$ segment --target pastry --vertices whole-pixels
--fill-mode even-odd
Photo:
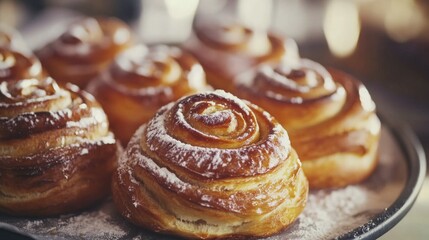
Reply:
[[[184,44],[184,48],[190,51],[200,62],[206,71],[208,83],[216,89],[223,89],[231,92],[233,87],[232,79],[238,74],[258,64],[270,62],[277,62],[284,58],[298,58],[298,52],[297,46],[294,40],[289,38],[284,39],[274,34],[253,30],[242,25],[236,24],[228,24],[218,25],[201,23],[194,27],[194,33]]]
[[[292,223],[304,208],[308,192],[308,183],[303,173],[299,159],[290,144],[287,133],[273,117],[255,105],[243,101],[224,91],[219,90],[188,96],[162,107],[152,119],[138,129],[120,158],[118,171],[114,174],[112,188],[114,201],[121,214],[136,225],[155,231],[191,238],[242,238],[268,236],[277,233]]]
[[[248,99],[262,107],[272,114],[285,128],[288,132],[293,146],[296,150],[303,164],[304,171],[312,188],[326,188],[341,187],[361,181],[370,175],[377,163],[377,151],[380,132],[380,122],[375,113],[375,105],[364,85],[356,79],[338,70],[328,69],[317,63],[308,59],[300,59],[296,61],[284,61],[278,64],[261,66],[238,77],[236,81],[237,85],[236,94],[244,99]]]
[[[17,79],[16,80],[28,78],[40,78],[43,74],[41,65],[38,59],[33,55],[25,55],[24,53],[15,51],[10,48],[6,47],[0,46],[0,82],[7,80]]]
[[[75,84],[82,88],[84,88],[90,80],[96,76],[110,64],[117,54],[129,46],[131,41],[131,35],[129,27],[121,21],[113,18],[96,19],[92,18],[84,18],[70,25],[66,31],[56,39],[38,51],[36,53],[48,73],[59,83],[63,85],[68,82]]]
[[[195,93],[206,89],[205,75],[201,66],[191,55],[176,47],[171,47],[163,45],[148,47],[141,45],[137,45],[125,51],[117,57],[108,69],[90,83],[87,90],[93,94],[101,104],[105,110],[111,124],[111,128],[115,134],[121,141],[125,145],[140,125],[148,121],[156,112],[160,107],[183,96]]]
[[[49,216],[72,212],[90,206],[110,193],[111,174],[116,167],[118,147],[113,135],[109,132],[107,118],[102,109],[92,96],[74,86],[70,85],[65,88],[60,88],[52,78],[30,78],[6,80],[0,83],[0,212],[21,216]]]

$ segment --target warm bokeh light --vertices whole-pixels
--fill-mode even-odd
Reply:
[[[341,57],[345,57],[353,53],[357,45],[360,32],[360,22],[358,9],[355,2],[343,0],[330,0],[327,5],[326,13],[325,14],[323,27],[325,36],[330,50],[335,56]]]
[[[386,4],[387,6],[385,13],[384,24],[387,32],[391,38],[399,42],[404,42],[418,36],[421,32],[424,26],[425,22],[425,18],[421,8],[416,4],[415,0],[391,0]]]
[[[251,27],[257,30],[267,30],[271,24],[272,8],[272,0],[266,0],[262,1],[258,0],[239,0],[237,4],[237,8],[239,21],[247,26]]]
[[[200,0],[181,0],[179,1],[175,0],[164,0],[165,2],[166,8],[168,13],[171,18],[176,19],[181,19],[189,17],[194,15],[198,5],[199,1]]]

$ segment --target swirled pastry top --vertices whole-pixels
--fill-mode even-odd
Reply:
[[[193,36],[184,44],[185,48],[192,52],[207,70],[205,71],[213,71],[213,74],[223,76],[227,78],[232,77],[254,65],[266,62],[277,62],[284,58],[296,59],[299,58],[298,49],[294,40],[289,38],[283,38],[271,33],[256,31],[241,25],[235,24],[226,25],[204,24],[195,25]]]
[[[102,62],[108,59],[112,59],[123,46],[128,44],[131,39],[131,32],[126,24],[116,19],[110,18],[100,19],[88,18],[84,18],[70,25],[65,32],[42,49],[39,54],[44,57],[48,56],[66,62],[84,65],[84,64]]]
[[[103,111],[93,97],[74,86],[70,86],[66,89],[61,88],[50,78],[43,79],[29,79],[5,81],[0,84],[0,140],[5,140],[0,143],[0,151],[2,155],[10,156],[19,155],[27,155],[33,152],[42,152],[55,146],[64,146],[74,142],[79,142],[83,139],[92,140],[100,140],[107,136],[108,143],[115,140],[109,136],[107,118]],[[22,146],[14,147],[15,141],[20,141]],[[45,141],[38,141],[43,138]],[[36,133],[38,138],[34,137]]]
[[[161,45],[150,47],[143,45],[136,45],[120,54],[106,71],[92,84],[88,88],[90,92],[101,92],[102,85],[109,87],[109,91],[115,91],[125,96],[138,99],[147,105],[157,104],[156,105],[165,104],[187,94],[206,89],[205,75],[201,66],[191,55],[176,47],[172,47]]]
[[[33,55],[24,55],[24,54],[5,47],[0,47],[0,82],[2,81],[16,79],[34,78],[38,78],[42,76],[42,68],[40,63],[38,59]]]
[[[159,165],[171,167],[179,172],[186,172],[201,180],[237,178],[262,174],[271,170],[287,159],[290,151],[290,145],[287,133],[271,116],[254,105],[242,101],[230,94],[219,90],[214,92],[198,94],[183,98],[176,103],[172,103],[162,108],[159,112],[147,125],[141,142],[141,146],[146,155],[157,161]]]
[[[250,56],[263,58],[276,53],[279,54],[283,54],[285,50],[283,40],[274,35],[256,31],[244,26],[236,24],[226,25],[202,24],[200,25],[196,25],[195,29],[195,33],[199,40],[206,45],[218,50],[224,51],[228,51],[235,54],[242,54]]]
[[[262,106],[266,108],[279,108],[273,112],[283,116],[282,124],[291,130],[311,126],[326,120],[338,114],[356,97],[354,88],[353,84],[334,75],[323,66],[313,61],[306,59],[300,59],[296,61],[286,61],[276,65],[264,65],[257,69],[243,74],[237,78],[238,95],[247,99],[252,98]],[[363,107],[369,111],[374,111],[372,100],[363,104]],[[351,93],[348,97],[347,90]],[[365,94],[362,90],[360,94]]]

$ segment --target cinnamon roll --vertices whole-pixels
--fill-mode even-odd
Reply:
[[[236,75],[258,64],[272,62],[277,62],[284,58],[298,58],[298,51],[296,43],[293,39],[284,39],[274,34],[254,30],[238,24],[223,25],[203,24],[194,27],[194,34],[185,42],[184,47],[188,50],[200,61],[206,72],[208,83],[216,89],[223,89],[231,92],[234,86],[232,80]]]
[[[207,89],[204,72],[201,66],[191,55],[176,47],[161,45],[149,47],[142,45],[137,45],[121,53],[111,65],[108,69],[90,83],[87,89],[96,97],[103,107],[110,120],[112,130],[122,143],[126,144],[140,125],[148,121],[156,112],[160,107],[185,95],[192,94]]]
[[[255,105],[243,101],[224,91],[218,90],[189,96],[161,108],[153,118],[137,130],[119,161],[119,167],[113,179],[113,199],[123,216],[135,224],[151,230],[192,238],[256,237],[272,235],[280,231],[292,223],[304,208],[308,192],[308,183],[303,173],[299,159],[290,144],[287,133],[273,117]]]
[[[0,212],[14,215],[37,216],[48,216],[66,213],[87,207],[106,196],[110,191],[109,185],[112,173],[116,166],[118,146],[113,136],[109,131],[107,118],[102,109],[92,96],[71,85],[66,88],[60,88],[52,78],[35,79],[29,79],[4,81],[0,83]]]
[[[300,59],[296,61],[285,61],[276,65],[265,65],[241,75],[237,81],[237,95],[243,98],[248,99],[269,111],[287,129],[293,146],[296,150],[303,164],[304,171],[312,188],[322,188],[341,187],[361,181],[370,175],[376,165],[378,143],[380,132],[380,122],[375,113],[375,105],[364,85],[356,79],[337,70],[327,69],[318,63],[307,59]]]
[[[120,20],[111,18],[99,19],[89,18],[85,18],[70,25],[68,29],[55,40],[36,52],[43,66],[50,75],[57,81],[62,84],[69,82],[77,85],[83,89],[90,80],[96,76],[110,64],[117,54],[129,46],[131,41],[131,35],[129,27]]]

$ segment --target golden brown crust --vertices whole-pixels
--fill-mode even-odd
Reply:
[[[77,85],[82,88],[86,86],[90,80],[95,77],[111,63],[117,54],[129,46],[131,42],[131,33],[129,27],[120,20],[112,18],[97,19],[91,18],[84,18],[70,25],[67,30],[61,36],[38,51],[37,54],[43,66],[52,77],[62,85],[69,82]]]
[[[207,89],[204,72],[201,66],[191,55],[176,47],[161,45],[149,47],[142,45],[136,45],[119,55],[111,66],[96,79],[91,82],[87,88],[98,100],[105,110],[109,118],[113,132],[121,140],[122,144],[126,145],[133,134],[140,125],[147,122],[156,112],[160,107],[183,96],[202,91]]]
[[[191,238],[209,239],[220,238],[241,238],[272,235],[282,230],[295,220],[305,206],[308,190],[308,184],[295,151],[291,148],[286,131],[267,113],[252,104],[244,102],[222,91],[193,95],[167,105],[160,110],[151,121],[141,127],[133,137],[120,159],[119,168],[113,179],[113,198],[122,215],[135,224],[156,231]]]
[[[366,88],[357,80],[339,71],[333,69],[327,70],[319,64],[307,59],[301,59],[294,62],[285,61],[277,65],[266,65],[243,74],[236,79],[237,87],[236,92],[238,96],[248,99],[264,108],[276,117],[281,124],[288,130],[293,146],[302,160],[305,173],[309,180],[311,188],[323,188],[340,187],[361,181],[367,177],[373,170],[377,160],[376,155],[380,130],[380,123],[375,113],[375,106]]]
[[[66,89],[60,88],[51,78],[10,80],[0,83],[0,211],[13,215],[26,216],[48,216],[71,212],[87,207],[100,200],[110,192],[109,184],[112,173],[116,166],[118,146],[113,136],[109,131],[107,119],[102,109],[90,94],[81,91],[75,86],[70,86]]]
[[[274,63],[280,61],[283,57],[292,58],[298,58],[298,52],[296,44],[292,39],[284,39],[272,33],[258,32],[240,25],[211,25],[203,24],[200,26],[196,25],[193,36],[184,44],[185,49],[189,50],[201,63],[207,74],[208,83],[216,89],[223,89],[227,91],[232,91],[234,86],[232,82],[233,78],[238,74],[256,65],[263,63]]]

